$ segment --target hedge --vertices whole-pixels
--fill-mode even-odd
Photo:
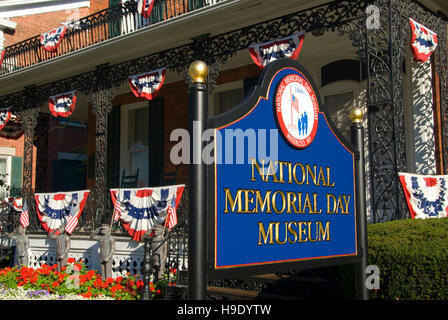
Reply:
[[[380,271],[380,286],[379,290],[370,291],[372,298],[392,300],[448,300],[448,218],[422,219],[408,219],[368,225],[368,252],[369,264],[378,266]]]

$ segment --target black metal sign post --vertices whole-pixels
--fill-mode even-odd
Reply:
[[[357,199],[356,204],[356,210],[358,214],[358,242],[361,259],[356,265],[356,294],[358,299],[363,300],[368,300],[369,298],[366,284],[367,254],[367,225],[366,210],[365,187],[364,178],[365,180],[364,145],[364,138],[363,127],[361,123],[363,114],[360,108],[353,108],[351,111],[349,116],[352,121],[351,132],[351,143],[356,147],[355,164],[355,175],[356,195]]]
[[[190,113],[191,117],[190,136],[190,148],[192,151],[190,157],[190,209],[188,219],[189,226],[188,241],[188,261],[189,265],[188,272],[188,282],[189,298],[196,300],[204,300],[206,296],[206,243],[207,237],[206,196],[207,179],[206,181],[206,167],[202,160],[202,134],[205,129],[207,119],[208,103],[208,91],[205,81],[208,74],[208,67],[203,61],[195,61],[190,65],[189,74],[193,81],[189,94],[190,98]]]

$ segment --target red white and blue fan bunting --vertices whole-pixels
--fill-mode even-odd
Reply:
[[[412,19],[409,19],[412,33],[411,47],[415,61],[426,62],[437,47],[437,34],[424,26],[418,23]]]
[[[88,190],[83,190],[81,191],[50,193],[36,193],[35,195],[37,214],[40,221],[44,229],[49,233],[53,230],[58,229],[61,225],[65,225],[65,231],[71,234],[77,225],[90,191]],[[58,230],[55,234],[59,234]]]
[[[399,178],[401,182],[406,198],[410,212],[411,217],[423,219],[429,218],[446,217],[448,216],[448,175],[422,175],[406,173],[399,173]]]
[[[144,18],[148,19],[150,16],[153,8],[154,2],[154,0],[139,0],[138,3],[137,7],[138,13],[142,15]]]
[[[273,61],[278,59],[287,57],[295,60],[298,58],[304,39],[305,33],[300,33],[291,36],[264,43],[253,45],[249,47],[250,55],[252,59],[260,68],[264,68],[268,64]]]
[[[14,198],[12,204],[13,209],[18,212],[21,212],[22,210],[22,198]]]
[[[68,28],[65,26],[60,26],[62,27],[55,28],[49,31],[42,34],[40,38],[40,42],[44,49],[45,50],[49,52],[53,52],[56,51],[60,44]]]
[[[2,130],[10,119],[11,117],[11,108],[2,108],[4,109],[0,109],[0,130]]]
[[[162,68],[149,72],[136,75],[129,76],[128,80],[131,89],[135,96],[140,98],[144,98],[148,100],[152,100],[160,89],[163,83],[165,78],[166,68]]]
[[[2,50],[0,53],[0,68],[2,64],[4,59],[5,51],[6,50]]]
[[[12,198],[7,198],[5,199],[5,203],[15,210],[15,211],[20,212],[22,211],[22,198],[14,198],[10,197]]]
[[[77,95],[76,91],[72,91],[70,92],[61,94],[49,97],[49,107],[51,114],[55,117],[67,117],[71,115],[75,108]]]
[[[185,185],[168,186],[149,188],[118,189],[111,189],[112,200],[115,208],[119,206],[119,218],[123,226],[134,241],[140,241],[143,235],[147,233],[150,235],[156,225],[164,225],[166,219],[170,208],[174,205],[177,207],[180,202]],[[119,203],[117,206],[117,198]]]

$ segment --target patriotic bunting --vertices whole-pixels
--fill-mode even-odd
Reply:
[[[56,51],[60,44],[67,30],[67,26],[60,26],[62,27],[55,28],[47,32],[42,34],[40,38],[40,42],[44,49],[45,50],[49,52],[53,52]]]
[[[12,203],[12,207],[15,211],[20,212],[22,211],[22,198],[14,198]]]
[[[6,50],[2,50],[0,53],[0,68],[2,64],[4,59],[5,51]]]
[[[437,47],[437,34],[424,26],[418,23],[412,19],[409,19],[410,24],[412,33],[411,46],[413,53],[415,61],[426,62],[429,58],[432,53]]]
[[[179,205],[185,185],[176,185],[174,186],[169,186],[149,188],[117,189],[111,189],[111,198],[116,208],[117,198],[119,202],[120,214],[119,218],[123,226],[134,241],[140,241],[143,235],[147,233],[151,233],[156,224],[163,225],[167,218],[169,211],[175,212],[176,207]]]
[[[163,83],[165,78],[166,68],[162,68],[149,72],[136,75],[129,76],[128,80],[131,89],[135,96],[140,98],[144,98],[148,100],[152,100],[160,89]]]
[[[448,175],[423,175],[404,173],[399,173],[399,177],[405,194],[411,217],[423,219],[429,218],[444,217],[448,216]]]
[[[22,212],[22,198],[6,198],[5,197],[4,202],[14,210],[18,212]]]
[[[75,109],[77,94],[75,90],[70,92],[61,94],[49,97],[49,107],[51,114],[55,117],[69,117]]]
[[[2,130],[8,122],[10,120],[11,116],[11,108],[2,108],[4,109],[0,109],[0,130]]]
[[[29,223],[29,216],[27,204],[25,199],[23,206],[20,217],[20,222],[23,228],[24,228],[28,227]]]
[[[253,45],[249,47],[250,55],[252,59],[260,68],[264,68],[266,65],[275,60],[286,57],[293,59],[297,59],[299,55],[303,42],[305,34],[304,33],[300,33],[291,36],[269,42]]]
[[[51,193],[36,193],[35,195],[37,214],[40,221],[44,229],[49,233],[53,230],[58,229],[61,225],[65,225],[65,231],[71,234],[77,225],[90,191],[88,190],[81,190],[83,191]],[[55,231],[57,235],[60,231]]]
[[[144,18],[148,19],[150,16],[153,8],[154,2],[154,0],[139,0],[138,3],[137,9],[139,14],[141,14]]]

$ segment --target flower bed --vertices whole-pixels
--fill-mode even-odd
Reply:
[[[59,299],[62,297],[70,299],[104,299],[127,300],[135,300],[140,299],[143,286],[143,281],[129,274],[123,277],[109,278],[103,281],[100,275],[94,270],[88,270],[81,261],[77,261],[73,258],[69,258],[67,267],[62,268],[61,272],[56,270],[57,265],[50,266],[45,264],[37,269],[26,267],[19,268],[17,267],[0,269],[0,300],[5,299]],[[165,277],[160,281],[154,284],[150,282],[150,288],[153,299],[162,298],[166,285],[172,285],[175,277],[175,270],[171,270],[170,275]]]

